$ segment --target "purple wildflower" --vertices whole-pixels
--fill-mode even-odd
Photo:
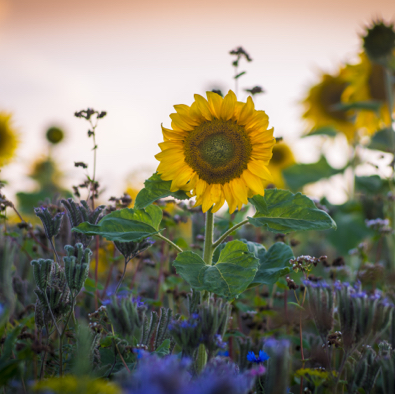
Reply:
[[[247,360],[253,363],[257,363],[258,364],[263,362],[269,359],[270,358],[268,354],[262,350],[259,351],[259,356],[257,357],[254,353],[253,351],[249,351],[247,355]]]

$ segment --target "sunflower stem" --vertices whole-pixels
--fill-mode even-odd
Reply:
[[[212,265],[213,247],[213,243],[214,221],[214,215],[211,211],[211,210],[212,209],[208,210],[206,214],[205,233],[204,250],[203,255],[203,259],[206,265]]]
[[[166,242],[170,245],[172,246],[180,252],[183,252],[183,250],[169,239],[162,235],[163,234],[158,233],[153,236],[155,236],[161,239]]]
[[[213,243],[212,247],[213,251],[214,252],[217,247],[233,232],[238,228],[242,226],[247,223],[248,223],[248,219],[245,219],[228,230],[222,235],[221,235],[219,239]]]

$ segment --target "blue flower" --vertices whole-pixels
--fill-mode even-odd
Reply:
[[[265,361],[269,359],[270,358],[268,354],[262,350],[259,351],[259,356],[257,357],[254,353],[253,351],[249,351],[247,355],[247,360],[254,363],[260,363]]]

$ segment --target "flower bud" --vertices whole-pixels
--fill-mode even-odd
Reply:
[[[49,259],[37,259],[39,260],[35,260],[31,261],[31,265],[33,266],[33,273],[36,284],[36,285],[41,291],[45,291],[48,285],[49,276],[51,272],[52,266],[54,263],[54,261]]]
[[[67,244],[64,249],[68,255],[63,258],[65,265],[65,272],[67,283],[73,298],[80,292],[83,286],[88,275],[89,269],[90,260],[92,255],[92,251],[87,248],[85,249],[81,243],[77,243],[74,247]]]
[[[124,256],[125,260],[125,262],[128,262],[133,258],[139,254],[146,250],[154,244],[154,241],[149,238],[146,238],[139,242],[124,242],[114,241],[114,243],[119,252]]]
[[[38,208],[34,208],[35,215],[41,219],[44,229],[46,236],[50,240],[59,233],[62,221],[64,214],[63,212],[57,213],[53,218],[47,208],[43,207]]]

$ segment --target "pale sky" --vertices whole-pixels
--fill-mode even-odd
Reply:
[[[159,152],[158,143],[162,141],[161,125],[170,126],[169,115],[174,104],[191,104],[195,93],[202,94],[216,85],[226,91],[234,88],[232,59],[228,51],[242,45],[253,58],[253,63],[241,63],[240,71],[246,70],[247,74],[240,79],[239,99],[245,100],[244,88],[260,85],[268,92],[257,97],[256,107],[266,111],[277,136],[282,136],[293,148],[298,159],[305,162],[317,158],[314,142],[307,144],[296,140],[306,127],[300,119],[302,111],[299,103],[310,84],[316,82],[320,70],[335,72],[340,62],[354,60],[360,48],[360,35],[365,25],[374,17],[383,17],[387,21],[395,19],[395,5],[393,0],[335,0],[331,2],[307,0],[294,1],[214,0],[189,1],[81,0],[0,0],[0,111],[12,111],[22,141],[16,162],[2,170],[1,177],[11,182],[6,189],[7,195],[24,188],[27,192],[32,185],[25,178],[30,163],[46,150],[44,135],[46,128],[55,123],[67,131],[67,142],[55,152],[67,177],[67,187],[83,181],[83,172],[72,165],[76,160],[92,164],[92,141],[86,137],[87,123],[72,116],[75,111],[89,107],[109,112],[97,131],[99,180],[108,189],[107,195],[120,195],[131,178],[129,174],[144,169],[145,175],[156,170],[157,162],[153,156]],[[345,163],[336,146],[329,158],[335,163]]]

